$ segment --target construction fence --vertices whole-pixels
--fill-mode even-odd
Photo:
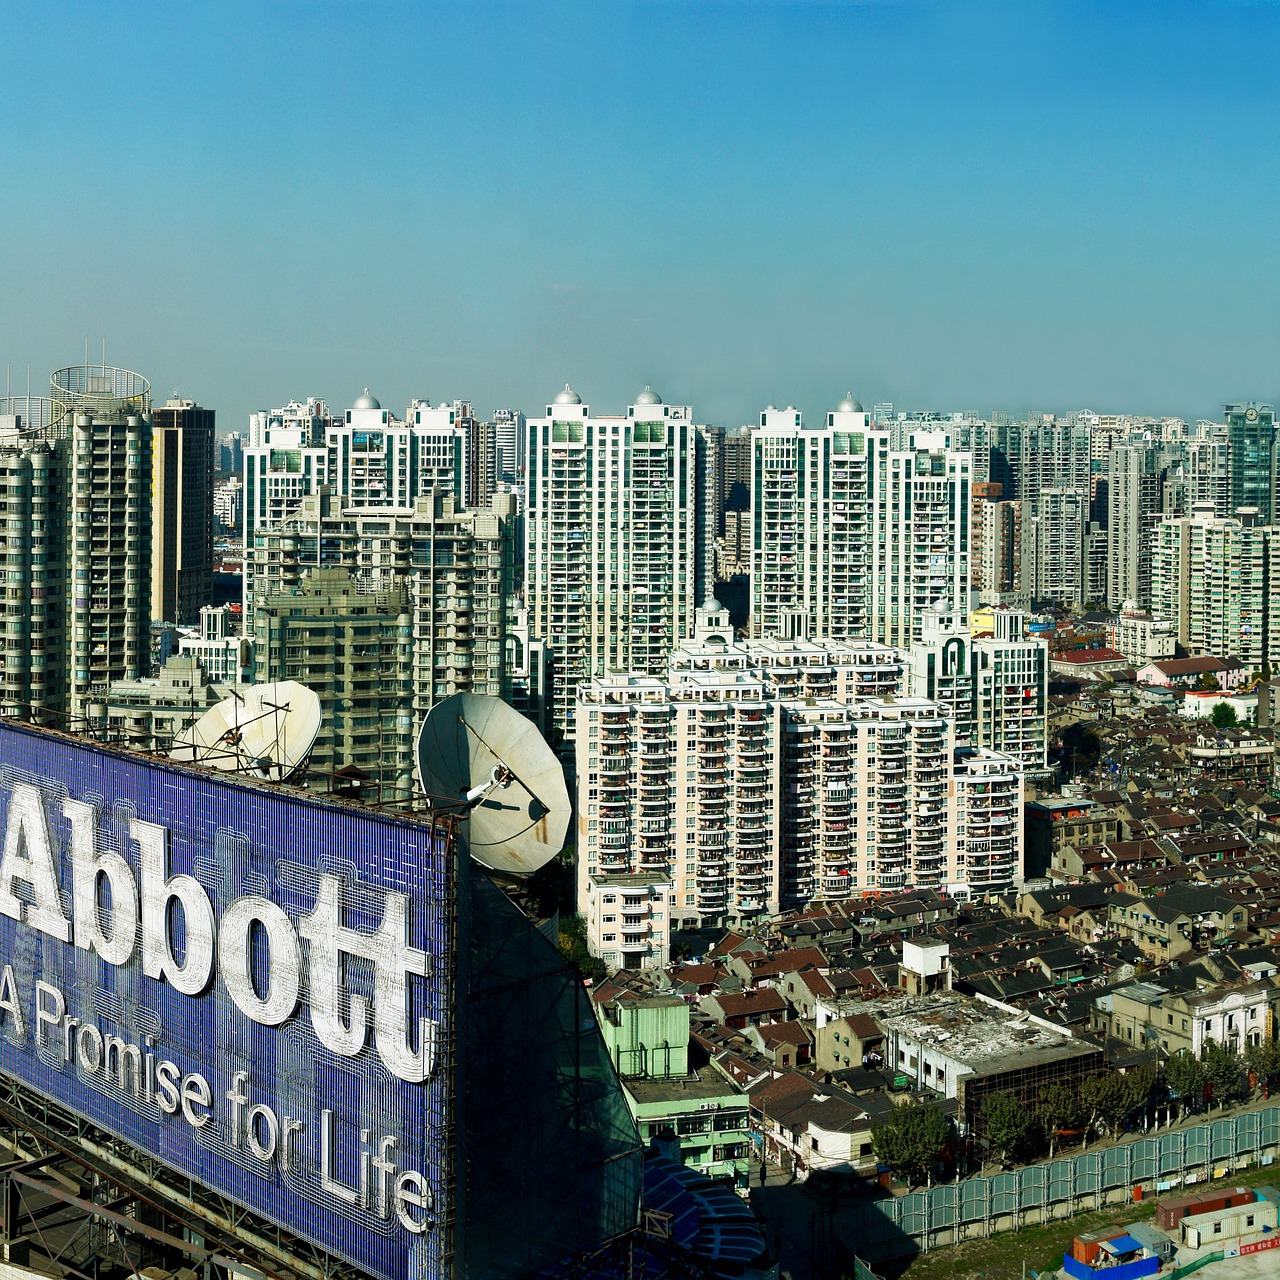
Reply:
[[[872,1261],[914,1253],[1075,1215],[1113,1203],[1162,1193],[1177,1186],[1225,1176],[1239,1168],[1272,1161],[1280,1147],[1280,1107],[1273,1106],[987,1177],[974,1177],[885,1200],[864,1202],[855,1207],[846,1240],[860,1258]]]

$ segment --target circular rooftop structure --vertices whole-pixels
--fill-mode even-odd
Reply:
[[[121,411],[143,414],[149,412],[151,405],[150,381],[135,372],[110,366],[85,364],[57,369],[51,376],[51,398],[73,411],[84,409]]]
[[[864,412],[863,405],[853,397],[850,391],[843,400],[837,405],[837,412]]]
[[[637,406],[642,405],[661,405],[663,402],[660,396],[655,392],[649,384],[646,384],[645,388],[637,397],[635,402]]]
[[[0,418],[13,418],[13,429],[20,433],[48,431],[62,422],[67,408],[65,403],[48,397],[25,394],[0,396]]]
[[[351,406],[352,410],[380,410],[382,406],[378,400],[369,394],[369,390],[366,386],[362,395],[355,400]]]
[[[579,405],[582,403],[581,398],[571,387],[567,382],[563,390],[556,395],[552,404],[563,405]]]

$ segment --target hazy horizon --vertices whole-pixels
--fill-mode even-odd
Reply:
[[[797,404],[814,421],[849,391],[866,405],[1022,414],[1086,409],[1220,419],[1223,401],[1278,398],[1277,87],[1258,59],[1280,34],[1280,7],[1270,4],[961,4],[732,0],[702,4],[284,4],[268,6],[50,5],[9,13],[9,194],[0,215],[7,248],[0,350],[16,389],[43,393],[53,368],[101,357],[149,377],[157,402],[176,392],[217,410],[219,432],[245,429],[249,412],[313,394],[342,409],[366,387],[397,414],[416,396],[469,399],[484,417],[502,405],[538,413],[567,380],[599,414],[621,413],[647,383],[710,423],[752,422],[766,403]]]

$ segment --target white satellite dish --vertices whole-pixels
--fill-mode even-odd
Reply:
[[[319,699],[315,692],[295,681],[251,685],[210,708],[200,719],[177,735],[169,754],[172,760],[196,763],[219,770],[275,781],[287,781],[304,765],[319,732],[322,717]]]
[[[473,859],[494,871],[526,875],[537,870],[562,850],[572,812],[563,768],[535,725],[499,698],[461,692],[442,700],[427,715],[416,741],[419,786],[431,799],[433,808],[466,814],[463,836]]]

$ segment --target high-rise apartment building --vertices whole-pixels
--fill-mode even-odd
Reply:
[[[518,411],[509,408],[497,409],[492,418],[498,462],[498,479],[505,482],[517,482],[523,480],[525,470],[527,441],[525,416]]]
[[[955,727],[957,745],[982,747],[1015,759],[1024,773],[1043,773],[1047,768],[1048,726],[1048,642],[1028,636],[1026,615],[1011,609],[991,609],[989,630],[972,629],[961,614],[941,608],[926,613],[922,638],[911,646],[909,694],[937,703]]]
[[[150,618],[190,625],[198,621],[201,608],[211,602],[212,586],[214,495],[215,413],[189,400],[171,399],[152,409],[152,546]]]
[[[869,417],[855,400],[845,399],[818,428],[806,428],[795,408],[765,410],[753,438],[751,634],[791,639],[809,636],[864,637],[888,644],[906,645],[919,630],[921,611],[940,599],[957,608],[969,601],[971,459],[947,447],[945,432],[917,430],[906,433],[904,450],[891,450],[889,433],[869,430]]]
[[[1007,887],[1021,870],[1021,778],[1011,758],[974,747],[956,753],[952,729],[935,704],[917,699],[780,698],[764,673],[736,667],[672,671],[667,678],[624,674],[600,677],[582,688],[575,725],[578,787],[579,908],[591,920],[615,925],[627,963],[659,963],[671,928],[722,924],[813,901],[843,900],[873,890],[928,884],[968,892]],[[600,897],[621,887],[644,887],[645,898],[629,921],[599,910]],[[613,949],[603,936],[589,940],[597,953]]]
[[[971,456],[950,450],[938,436],[918,431],[911,436],[911,448],[901,452],[886,452],[881,438],[872,441],[867,471],[870,484],[867,533],[870,639],[904,648],[921,635],[925,612],[939,602],[951,609],[967,609],[970,596],[970,552]]]
[[[1087,487],[1084,492],[1068,489],[1046,489],[1022,502],[1021,591],[1031,601],[1053,600],[1067,605],[1085,601],[1087,583],[1086,538],[1089,522],[1089,498]]]
[[[751,500],[752,536],[750,626],[752,635],[786,638],[867,636],[870,632],[869,549],[869,419],[857,401],[845,399],[818,428],[805,428],[799,410],[769,408],[761,413],[759,428],[750,435],[753,449]]]
[[[1233,656],[1256,670],[1280,662],[1280,528],[1216,517],[1207,503],[1187,518],[1163,521],[1155,530],[1151,575],[1151,603],[1154,616],[1171,621],[1178,642],[1192,655]]]
[[[247,545],[256,530],[279,523],[307,496],[329,482],[329,451],[326,445],[326,433],[333,420],[323,400],[309,399],[305,402],[293,401],[283,407],[250,415],[249,438],[243,450],[244,480],[244,532]]]
[[[1147,603],[1150,579],[1152,533],[1161,515],[1161,476],[1153,450],[1147,445],[1127,444],[1113,448],[1109,461],[1108,494],[1108,576],[1107,603],[1118,609],[1128,600]]]
[[[725,517],[728,512],[749,512],[751,503],[753,458],[752,426],[743,426],[735,430],[726,432],[724,436],[720,476],[721,488],[717,513],[717,533],[725,533]]]
[[[70,435],[65,453],[66,551],[65,661],[69,662],[68,710],[71,728],[81,724],[112,683],[146,674],[150,671],[152,442],[150,384],[139,375],[116,367],[84,365],[60,369],[51,376],[51,397],[66,408],[62,421]]]
[[[660,672],[674,643],[692,633],[697,603],[698,539],[708,534],[697,482],[698,435],[690,407],[666,405],[654,391],[644,391],[622,417],[594,417],[568,386],[546,408],[545,417],[529,420],[525,587],[532,631],[547,643],[552,667],[553,733],[570,741],[578,688],[586,680],[610,670]]]
[[[993,482],[973,485],[971,552],[971,587],[978,592],[982,603],[995,603],[1018,590],[1020,584],[1021,530],[1021,502],[1002,500],[1002,485]]]
[[[0,517],[4,526],[5,585],[0,597],[0,618],[4,636],[3,685],[0,689],[0,715],[64,727],[69,689],[66,636],[69,603],[68,542],[72,511],[68,500],[70,431],[62,402],[22,394],[0,400]]]
[[[401,421],[366,390],[342,415],[334,417],[323,400],[294,401],[280,409],[250,415],[250,443],[245,449],[245,540],[258,530],[280,523],[307,496],[328,485],[348,507],[412,507],[418,497],[434,492],[452,493],[465,501],[472,480],[482,488],[491,484],[495,463],[492,449],[487,471],[472,476],[469,424],[474,422],[468,403],[460,401],[434,408],[427,400],[414,399]]]
[[[1243,509],[1256,509],[1258,522],[1269,526],[1276,517],[1276,496],[1277,470],[1275,414],[1271,405],[1250,403],[1244,404],[1227,404],[1225,411],[1229,450],[1228,461],[1230,481],[1230,515],[1235,516]]]
[[[1034,500],[1039,493],[1048,489],[1089,494],[1091,463],[1091,433],[1089,424],[1079,420],[1059,423],[1051,417],[1020,423],[1016,469],[1016,493],[1007,493],[1006,497],[1016,497],[1026,501]]]
[[[245,596],[250,612],[267,596],[282,597],[303,584],[315,568],[341,568],[351,579],[356,590],[371,594],[390,590],[396,581],[404,580],[413,617],[415,708],[423,715],[435,701],[458,691],[502,695],[505,605],[511,589],[513,495],[497,494],[489,510],[463,510],[452,495],[434,492],[418,498],[410,508],[353,508],[326,490],[306,498],[286,521],[256,534],[244,549]]]
[[[307,786],[326,791],[357,785],[383,799],[410,795],[414,789],[413,758],[414,726],[410,683],[412,627],[405,580],[394,578],[386,588],[372,593],[361,590],[343,568],[313,568],[286,591],[258,594],[252,618],[258,681],[297,681],[317,693],[322,709],[321,729],[309,759]]]

